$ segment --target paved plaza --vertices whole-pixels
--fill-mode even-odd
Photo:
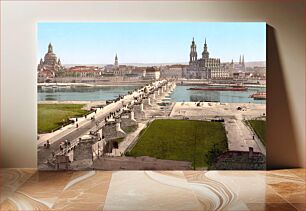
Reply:
[[[205,102],[177,102],[174,107],[169,117],[187,117],[193,119],[198,119],[207,120],[218,117],[234,117],[237,119],[253,119],[259,117],[266,116],[266,104],[244,103],[227,103]]]
[[[266,150],[264,146],[260,140],[254,132],[246,125],[245,120],[248,120],[256,118],[265,118],[266,112],[266,104],[242,103],[232,103],[198,102],[177,102],[174,107],[169,117],[176,118],[185,118],[199,120],[211,120],[224,119],[224,123],[227,134],[228,142],[228,146],[230,151],[249,151],[249,147],[253,148],[254,152],[260,152],[266,155]]]

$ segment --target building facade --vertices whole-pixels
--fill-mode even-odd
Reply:
[[[136,76],[136,75],[140,78],[138,79],[143,79],[146,75],[146,67],[141,67],[135,66],[132,70],[131,74]]]
[[[158,80],[160,77],[160,69],[156,67],[147,67],[145,70],[145,74],[144,78],[148,80]]]
[[[185,73],[185,77],[191,79],[218,79],[227,78],[229,74],[228,75],[228,71],[225,68],[221,67],[221,63],[219,58],[210,58],[206,41],[206,39],[205,38],[204,49],[202,53],[202,57],[198,60],[196,45],[194,40],[193,38],[190,48],[190,52],[189,65],[186,69]]]
[[[67,77],[99,77],[101,75],[101,71],[99,67],[95,66],[73,66],[66,70],[62,75],[62,76]]]
[[[183,73],[186,68],[187,65],[177,64],[173,65],[169,65],[163,66],[160,68],[160,77],[163,78],[169,79],[172,78],[178,79],[183,77]]]

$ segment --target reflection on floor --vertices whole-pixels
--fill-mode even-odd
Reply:
[[[270,171],[151,171],[119,171],[115,172],[105,171],[51,172],[42,172],[32,169],[1,169],[1,210],[128,210],[278,210],[305,210],[305,169],[294,169]]]

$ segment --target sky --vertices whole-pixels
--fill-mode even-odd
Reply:
[[[37,27],[38,39],[37,61],[46,54],[50,42],[52,43],[54,53],[61,58],[62,64],[110,64],[114,63],[114,58],[117,52],[119,63],[185,63],[189,61],[190,46],[193,36],[197,46],[198,59],[202,54],[204,42],[206,37],[210,57],[216,58],[220,58],[221,62],[239,61],[239,56],[244,54],[245,62],[252,61],[266,61],[266,23],[262,22],[135,22],[113,23],[109,22],[73,23],[38,23]]]

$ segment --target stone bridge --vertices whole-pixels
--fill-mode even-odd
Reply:
[[[150,106],[166,93],[171,92],[175,89],[175,82],[171,81],[164,80],[151,83],[124,96],[120,96],[114,101],[97,111],[96,111],[89,115],[90,118],[83,124],[71,131],[63,131],[63,136],[60,134],[55,137],[50,143],[48,147],[40,147],[38,154],[39,163],[43,163],[47,164],[52,168],[68,168],[71,163],[82,159],[86,159],[90,160],[99,159],[100,156],[114,156],[113,150],[118,148],[119,141],[123,139],[126,135],[125,129],[133,126],[137,128],[138,122],[136,121],[145,119],[145,107]],[[40,152],[42,153],[48,151],[49,150],[49,155],[40,157]]]

